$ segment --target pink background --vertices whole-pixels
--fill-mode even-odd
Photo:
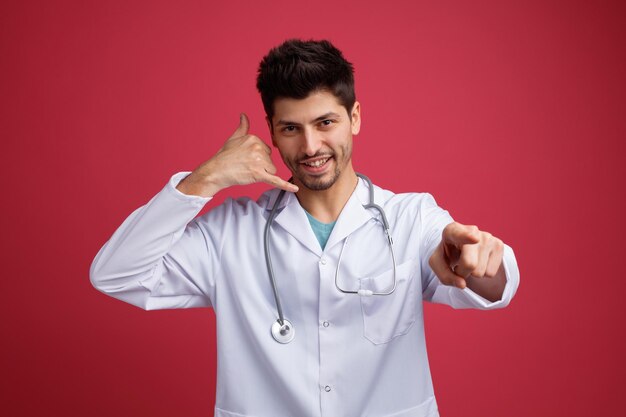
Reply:
[[[431,2],[301,1],[248,2],[172,1],[4,1],[0,7],[0,133],[2,137],[2,247],[0,377],[0,414],[7,416],[210,416],[214,402],[215,367],[214,316],[210,309],[146,312],[99,294],[89,283],[88,268],[96,253],[126,216],[160,190],[174,172],[192,169],[212,155],[236,127],[240,111],[248,112],[253,132],[268,140],[260,100],[254,88],[257,63],[268,49],[289,37],[328,38],[356,65],[357,96],[362,104],[363,126],[355,142],[354,166],[381,186],[397,191],[428,191],[460,222],[474,224],[497,235],[514,248],[522,275],[522,285],[509,308],[498,312],[456,311],[444,306],[426,305],[427,340],[436,392],[443,416],[613,416],[622,413],[625,378],[624,246],[625,58],[625,6],[619,1],[435,1]],[[258,195],[265,186],[234,188],[217,196]]]

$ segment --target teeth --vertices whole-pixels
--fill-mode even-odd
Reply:
[[[322,159],[324,160],[319,160],[309,163],[304,163],[307,165],[313,167],[319,167],[323,165],[329,159]]]

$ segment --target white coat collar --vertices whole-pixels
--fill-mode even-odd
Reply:
[[[369,190],[367,185],[360,177],[357,186],[344,207],[339,216],[330,236],[325,249],[330,250],[332,246],[341,241],[371,219],[377,217],[377,213],[372,210],[366,210],[363,205],[369,203]],[[280,203],[279,208],[280,212],[275,218],[274,223],[279,225],[306,247],[318,256],[322,256],[322,250],[310,226],[308,219],[295,194],[287,192]],[[266,209],[271,210],[281,190],[273,189],[267,195],[268,199]],[[379,188],[375,186],[375,202],[381,206]]]

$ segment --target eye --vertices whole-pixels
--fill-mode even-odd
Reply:
[[[281,129],[282,132],[288,133],[295,132],[296,130],[296,126],[290,125],[288,125]]]
[[[321,121],[321,125],[324,126],[329,126],[334,123],[334,120],[328,119]]]

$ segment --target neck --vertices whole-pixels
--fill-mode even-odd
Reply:
[[[316,191],[308,189],[299,183],[299,190],[296,195],[301,206],[316,219],[325,223],[336,221],[343,208],[354,191],[358,182],[356,174],[350,164],[340,175],[336,182],[329,189]]]

